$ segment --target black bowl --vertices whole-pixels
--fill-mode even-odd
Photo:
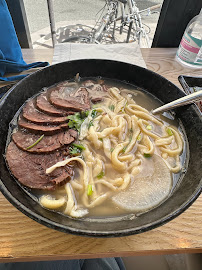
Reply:
[[[37,93],[44,87],[50,86],[58,82],[72,78],[79,72],[81,77],[95,77],[99,76],[128,82],[141,88],[149,92],[165,103],[169,102],[175,99],[182,97],[184,93],[172,83],[159,75],[146,69],[133,65],[114,61],[89,59],[91,60],[81,60],[66,62],[51,66],[32,74],[15,85],[0,101],[0,170],[0,189],[7,199],[16,207],[25,214],[36,221],[46,226],[61,231],[80,235],[97,236],[122,236],[140,233],[152,229],[165,223],[177,216],[190,206],[201,192],[202,176],[201,164],[202,158],[202,116],[195,105],[190,105],[182,108],[176,109],[176,117],[180,119],[184,127],[187,139],[187,143],[186,172],[182,172],[181,179],[167,200],[157,207],[145,213],[134,219],[129,218],[116,220],[116,222],[104,222],[104,220],[97,221],[77,220],[63,216],[57,213],[49,211],[41,207],[14,179],[10,174],[5,163],[4,156],[9,123],[22,104],[29,98]]]

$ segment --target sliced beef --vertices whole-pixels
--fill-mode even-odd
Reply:
[[[63,116],[64,117],[57,117],[48,115],[41,112],[36,109],[35,105],[35,101],[36,100],[32,99],[31,100],[27,102],[23,109],[23,116],[25,119],[34,123],[41,124],[61,124],[67,122],[67,117]]]
[[[53,106],[48,100],[47,92],[44,92],[39,95],[36,100],[36,107],[43,112],[44,112],[50,115],[57,116],[61,116],[73,114],[75,113],[71,111],[67,111],[60,109],[59,109]]]
[[[6,159],[9,167],[13,175],[17,178],[19,182],[28,187],[36,189],[46,189],[51,190],[55,189],[57,185],[61,185],[69,181],[73,172],[72,168],[68,166],[58,168],[50,174],[46,174],[46,169],[58,162],[64,159],[64,157],[60,152],[56,151],[54,153],[44,154],[38,155],[40,154],[35,154],[20,150],[15,144],[14,142],[11,142],[8,147],[6,155]]]
[[[76,91],[72,93],[73,92],[69,91],[69,88],[67,92],[65,87],[60,87],[60,88],[52,90],[50,94],[50,102],[55,106],[63,109],[75,111],[85,111],[90,109],[90,103],[89,94],[86,88],[81,87]]]
[[[15,143],[20,149],[33,153],[49,153],[61,148],[62,146],[67,145],[73,142],[77,137],[77,132],[74,130],[70,129],[68,130],[54,135],[48,136],[44,136],[41,141],[39,141],[36,145],[29,149],[27,149],[27,148],[35,143],[41,136],[42,135],[36,135],[22,130],[18,130],[17,132],[12,135],[12,138]]]
[[[63,124],[59,125],[38,125],[34,123],[26,121],[24,118],[20,117],[18,121],[18,125],[22,128],[26,129],[33,133],[38,134],[50,135],[55,134],[62,131],[64,129],[68,129],[68,123]]]

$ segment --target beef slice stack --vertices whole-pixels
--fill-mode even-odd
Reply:
[[[58,162],[63,160],[69,157],[68,146],[77,139],[77,131],[73,129],[68,129],[68,116],[78,112],[89,110],[91,107],[91,102],[98,102],[103,100],[107,90],[105,86],[89,80],[79,84],[66,81],[53,86],[42,92],[38,96],[27,101],[24,106],[18,120],[18,129],[12,135],[12,140],[8,146],[6,154],[6,158],[9,168],[18,181],[29,188],[53,190],[58,186],[62,185],[69,181],[73,175],[73,170],[71,166],[66,166],[55,169],[52,173],[46,175],[46,169]]]

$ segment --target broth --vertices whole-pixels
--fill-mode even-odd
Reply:
[[[110,195],[100,204],[91,207],[91,203],[97,199],[88,199],[96,194],[94,190],[85,196],[85,200],[90,200],[86,203],[88,210],[85,212],[86,207],[83,202],[84,200],[82,197],[83,191],[81,184],[80,178],[84,177],[84,172],[81,164],[77,163],[73,164],[74,174],[68,187],[61,187],[54,191],[46,192],[32,191],[39,199],[43,197],[44,193],[49,196],[50,201],[53,198],[59,199],[62,195],[66,200],[72,191],[72,201],[75,205],[75,210],[80,209],[86,213],[78,217],[77,214],[71,215],[66,209],[66,204],[56,209],[62,214],[66,211],[67,216],[77,217],[98,218],[120,216],[130,213],[137,214],[145,212],[158,205],[168,198],[180,177],[182,171],[171,172],[165,163],[167,160],[171,167],[175,167],[178,163],[184,166],[186,151],[184,142],[184,148],[177,162],[174,156],[169,156],[165,159],[161,158],[163,154],[165,158],[166,153],[161,152],[160,147],[156,146],[152,155],[154,158],[145,156],[140,158],[142,163],[138,166],[139,173],[131,176],[130,182],[125,190],[120,190],[118,193],[116,189],[110,191]],[[126,171],[122,171],[110,164],[109,151],[106,155],[106,149],[102,147],[93,147],[91,138],[89,135],[79,140],[79,142],[89,149],[87,153],[85,149],[82,153],[82,159],[86,163],[90,163],[89,156],[91,155],[94,160],[100,159],[103,175],[92,176],[95,170],[96,163],[91,163],[91,169],[88,168],[88,174],[98,182],[101,184],[92,184],[91,187],[97,185],[96,192],[100,196],[109,192],[109,187],[103,181],[110,179],[110,187],[114,179],[122,179],[126,176]],[[150,94],[129,84],[117,81],[107,80],[106,78],[105,83],[108,87],[111,86],[120,89],[120,95],[127,100],[134,100],[137,105],[142,107],[149,111],[161,105],[161,102]],[[165,131],[169,125],[169,130],[176,130],[182,141],[184,141],[183,134],[178,122],[174,118],[169,112],[162,115],[155,116],[157,124],[147,119],[147,128],[149,132],[152,128],[152,133],[159,137],[166,137]],[[122,139],[112,134],[110,135],[111,145],[110,151],[113,152],[117,146],[115,142],[120,143],[128,140],[130,145],[130,133],[127,123],[122,131]],[[100,123],[96,123],[99,114],[94,120],[94,130],[96,125],[99,126],[97,132],[100,134],[108,128],[107,120],[108,115],[103,113]],[[99,108],[110,107],[111,101],[105,98],[105,101],[94,105],[94,110],[99,110]],[[135,144],[128,153],[130,156],[138,154],[140,144]],[[174,139],[170,145],[171,151],[177,148],[178,144]],[[119,158],[124,158],[125,152],[119,152]],[[137,200],[135,205],[133,205],[133,196],[136,196]],[[97,141],[97,143],[103,144],[104,137]],[[155,138],[149,138],[151,143],[155,142]],[[144,142],[148,136],[142,134]],[[164,129],[157,122],[163,123]],[[119,94],[118,91],[113,95],[115,96]],[[106,121],[102,120],[106,115]],[[120,187],[118,183],[116,187],[118,189]],[[142,118],[138,115],[137,120]],[[141,148],[145,149],[144,143]],[[159,169],[163,167],[163,172]],[[118,115],[122,114],[119,111]]]

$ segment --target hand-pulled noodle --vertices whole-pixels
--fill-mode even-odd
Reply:
[[[74,163],[74,167],[77,172],[68,184],[65,185],[66,196],[55,201],[43,196],[40,201],[43,206],[52,209],[64,207],[64,213],[73,217],[82,217],[89,213],[89,209],[102,204],[105,201],[114,196],[114,202],[121,206],[118,194],[127,190],[132,190],[133,184],[137,182],[140,175],[143,177],[147,166],[147,160],[154,158],[155,162],[159,160],[167,169],[167,177],[171,180],[170,172],[176,173],[180,171],[181,167],[180,160],[180,155],[183,149],[183,141],[179,131],[175,128],[169,126],[162,121],[152,115],[149,111],[135,103],[130,94],[122,95],[118,88],[113,87],[108,90],[108,97],[95,108],[97,112],[97,116],[92,118],[91,111],[81,126],[79,141],[85,148],[82,152],[81,156],[73,157],[57,163],[51,167],[46,169],[46,173],[49,173],[58,167]],[[134,209],[147,209],[152,205],[144,205],[145,202],[141,201],[141,206],[133,206]],[[168,195],[170,184],[166,185],[165,197],[161,192],[161,201]],[[146,179],[141,178],[141,182],[147,183]],[[157,182],[160,182],[156,171]],[[147,181],[152,181],[150,175]],[[126,203],[122,203],[126,209]],[[155,192],[159,191],[156,186]],[[160,202],[156,199],[156,204]],[[120,198],[125,197],[122,194]],[[153,200],[151,204],[155,204]]]

